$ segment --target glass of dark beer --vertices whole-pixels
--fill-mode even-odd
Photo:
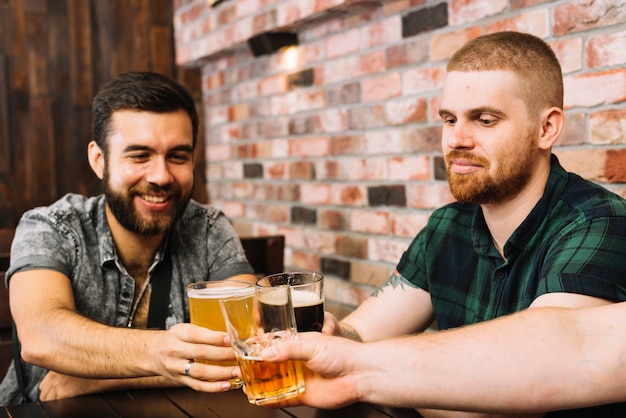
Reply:
[[[257,286],[262,287],[271,287],[289,285],[291,290],[291,295],[298,332],[315,331],[320,332],[322,328],[324,319],[324,302],[323,275],[315,272],[284,272],[263,277],[257,281]]]

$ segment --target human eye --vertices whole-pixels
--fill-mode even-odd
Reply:
[[[443,123],[446,125],[448,125],[453,126],[456,122],[456,118],[449,114],[441,114],[441,118]]]
[[[175,152],[170,155],[169,158],[172,162],[180,164],[183,164],[191,160],[191,156],[189,153],[183,152]]]
[[[145,152],[136,152],[128,154],[127,158],[135,162],[143,162],[149,159],[150,155],[149,153]]]
[[[494,125],[497,121],[497,118],[492,115],[486,114],[481,114],[476,117],[478,122],[484,126],[490,126]]]

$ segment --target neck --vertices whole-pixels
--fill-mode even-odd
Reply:
[[[543,195],[550,171],[550,164],[548,159],[548,164],[533,171],[533,175],[525,187],[515,196],[505,201],[492,204],[481,205],[486,223],[491,234],[495,246],[504,258],[504,253],[503,249],[505,244],[512,234],[527,217],[532,210]]]
[[[125,228],[120,224],[112,213],[107,204],[106,209],[106,216],[116,249],[118,256],[125,267],[130,271],[145,270],[146,273],[156,253],[157,249],[164,238],[164,234],[149,236],[145,236],[134,233]]]

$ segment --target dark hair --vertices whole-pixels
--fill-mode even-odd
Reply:
[[[509,31],[504,31],[478,37],[468,42],[451,57],[447,65],[447,71],[486,71],[499,70],[510,71],[517,75],[523,84],[524,92],[529,109],[538,110],[543,107],[556,107],[563,108],[563,83],[561,67],[555,54],[548,44],[541,39],[531,34]]]
[[[130,72],[121,75],[106,84],[98,93],[92,101],[92,138],[102,150],[106,157],[108,152],[106,140],[111,128],[111,117],[114,112],[127,109],[161,113],[168,113],[180,110],[185,110],[191,119],[193,136],[193,146],[195,150],[198,127],[198,116],[193,99],[187,89],[169,77],[153,72]]]

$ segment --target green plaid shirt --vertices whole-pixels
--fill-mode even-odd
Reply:
[[[437,323],[441,330],[488,320],[527,308],[538,297],[549,292],[564,292],[582,294],[617,301],[626,301],[626,201],[605,189],[564,170],[553,155],[549,178],[543,196],[525,220],[514,232],[504,246],[505,259],[495,250],[479,204],[452,203],[434,212],[427,225],[416,237],[399,262],[397,269],[408,281],[430,293]]]

